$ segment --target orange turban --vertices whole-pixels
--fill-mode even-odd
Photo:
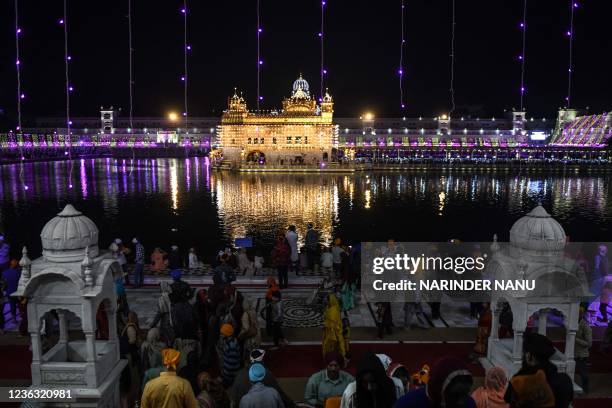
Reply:
[[[226,323],[222,325],[220,329],[220,334],[226,337],[229,337],[233,335],[234,331],[234,329],[232,325],[228,323]]]
[[[170,348],[167,348],[162,350],[162,354],[163,362],[164,366],[171,367],[176,370],[176,367],[179,361],[180,357],[180,352],[174,349]]]

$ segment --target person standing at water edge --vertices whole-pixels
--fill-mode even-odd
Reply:
[[[145,251],[144,247],[136,237],[131,241],[135,246],[135,258],[134,281],[134,285],[137,289],[142,286],[144,281],[144,275],[143,277],[145,258]]]
[[[290,260],[290,249],[287,243],[285,238],[280,234],[277,238],[276,244],[272,251],[271,256],[273,264],[277,269],[279,284],[280,289],[288,287],[288,271],[287,271]]]
[[[308,223],[307,228],[307,232],[305,238],[305,247],[307,255],[308,263],[308,270],[314,270],[315,263],[317,259],[317,255],[319,242],[319,233],[314,228],[312,223]]]
[[[285,237],[290,248],[291,253],[290,254],[290,268],[293,272],[297,272],[297,264],[299,259],[298,246],[298,236],[296,231],[296,227],[293,225],[289,225],[287,233],[286,231]]]

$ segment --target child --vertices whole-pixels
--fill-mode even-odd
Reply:
[[[263,267],[264,260],[262,256],[261,251],[258,250],[254,258],[254,267],[255,273],[256,275],[260,275],[262,271]]]
[[[333,256],[330,248],[326,247],[321,255],[321,267],[325,273],[331,275],[333,264]]]
[[[281,293],[278,291],[273,291],[272,294],[272,301],[269,306],[271,308],[270,312],[270,316],[272,325],[272,329],[273,337],[275,348],[278,348],[280,344],[285,345],[289,344],[285,338],[282,331],[283,315],[283,310],[281,298]]]

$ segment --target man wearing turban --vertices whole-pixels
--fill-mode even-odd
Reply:
[[[198,404],[190,383],[186,379],[176,376],[176,368],[179,361],[181,353],[174,349],[170,348],[162,349],[163,363],[165,367],[166,371],[160,373],[159,377],[149,381],[144,388],[140,406],[143,408],[197,408]]]

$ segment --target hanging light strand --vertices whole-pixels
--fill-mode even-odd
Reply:
[[[188,13],[187,0],[184,0],[182,9],[184,28],[184,68],[183,66],[184,72],[183,76],[184,88],[184,113],[183,111],[185,131],[187,132],[188,126],[188,53],[191,49],[191,47],[188,43]]]
[[[260,0],[257,0],[256,3],[257,11],[256,9],[257,25],[257,59],[256,63],[257,67],[257,76],[256,80],[257,90],[257,99],[256,104],[258,112],[260,108],[260,103],[263,99],[260,93],[261,75],[261,67],[263,63],[261,56],[260,42],[261,38],[262,30],[260,18],[261,17],[260,12],[261,11],[260,6]]]
[[[404,99],[403,82],[404,68],[403,63],[404,53],[405,39],[404,18],[405,4],[405,0],[401,0],[401,31],[400,52],[399,67],[398,71],[399,79],[400,104],[400,105],[403,110],[405,107]]]
[[[451,37],[451,52],[450,56],[451,60],[450,86],[451,108],[449,112],[449,117],[454,112],[455,108],[454,80],[454,76],[455,52],[454,44],[455,40],[455,24],[456,26],[455,17],[455,0],[452,0],[452,14]]]
[[[320,97],[319,99],[320,103],[323,99],[324,91],[324,80],[327,73],[324,63],[324,38],[325,40],[324,21],[326,0],[321,0],[321,20],[319,36],[320,38],[320,49],[321,53],[320,58]]]
[[[133,132],[133,88],[134,83],[133,78],[133,57],[132,34],[132,0],[128,0],[128,36],[129,58],[129,118],[130,128]]]
[[[14,4],[15,8],[15,40],[16,62],[17,95],[17,118],[16,135],[21,134],[23,139],[22,121],[21,114],[21,100],[26,96],[22,94],[21,85],[21,72],[20,65],[21,67],[20,54],[20,39],[21,29],[19,26],[19,7],[18,0],[15,0]],[[20,163],[19,178],[21,183],[26,191],[28,187],[24,181],[24,172],[23,163]],[[19,146],[20,161],[24,160],[22,144],[17,140],[18,148]]]
[[[568,76],[567,95],[565,99],[566,101],[566,107],[570,109],[571,105],[572,77],[573,75],[573,48],[574,26],[574,12],[577,7],[578,9],[578,3],[574,0],[569,0],[570,12],[570,25],[569,30],[565,33],[569,38],[569,59]]]
[[[72,140],[71,127],[72,123],[70,113],[70,95],[73,90],[73,88],[70,83],[69,72],[69,63],[71,60],[71,56],[69,55],[68,40],[68,23],[67,0],[63,0],[63,18],[59,24],[63,25],[64,35],[64,45],[65,79],[66,109],[66,124],[68,147],[68,151],[70,167],[68,183],[68,187],[72,188],[73,171],[72,148]]]
[[[520,27],[522,31],[522,49],[521,54],[519,58],[521,65],[520,93],[520,111],[523,112],[524,110],[524,101],[526,89],[525,86],[525,80],[526,48],[526,42],[527,20],[527,0],[524,0],[523,5],[523,16],[521,24],[520,22]]]

